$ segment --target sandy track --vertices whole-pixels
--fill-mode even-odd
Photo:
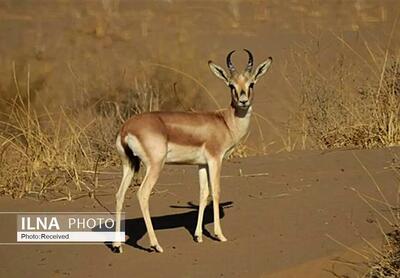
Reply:
[[[89,246],[79,245],[69,246],[41,245],[31,246],[0,246],[0,277],[49,276],[96,277],[101,276],[166,277],[268,277],[272,275],[276,277],[304,276],[313,277],[333,277],[327,270],[332,270],[330,259],[342,254],[345,250],[328,238],[326,234],[348,245],[360,247],[360,239],[356,236],[356,232],[375,242],[379,242],[380,234],[371,220],[375,217],[371,211],[349,187],[354,187],[365,193],[377,196],[377,192],[367,175],[355,159],[351,151],[339,151],[323,154],[316,152],[301,152],[251,158],[225,163],[222,183],[224,204],[222,226],[229,241],[223,244],[212,239],[211,210],[207,210],[205,218],[208,233],[201,245],[191,240],[197,214],[196,208],[198,193],[196,171],[195,167],[168,167],[164,172],[156,192],[151,199],[151,209],[156,232],[165,254],[147,253],[148,241],[133,190],[129,193],[125,207],[129,239],[123,254],[114,254],[104,245]],[[386,150],[360,151],[354,152],[372,173],[388,196],[393,196],[398,182],[393,172],[385,169],[399,149]],[[104,210],[88,199],[67,203],[42,203],[25,200],[11,200],[3,197],[0,201],[0,211],[49,211]],[[3,216],[0,234],[9,236],[14,219]],[[114,200],[112,196],[101,198],[102,203],[112,210]],[[262,175],[249,177],[245,175],[262,173]]]

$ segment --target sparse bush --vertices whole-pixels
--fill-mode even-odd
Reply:
[[[145,82],[143,86],[138,85],[127,92],[129,96],[122,102],[111,101],[102,99],[97,100],[85,110],[81,108],[60,108],[58,113],[51,113],[45,106],[41,107],[45,112],[39,115],[31,101],[29,85],[25,85],[26,90],[25,95],[20,91],[18,79],[14,70],[16,96],[5,103],[9,110],[1,115],[0,128],[0,194],[5,194],[19,198],[25,196],[36,198],[61,199],[71,200],[78,194],[91,194],[99,189],[97,182],[93,177],[99,169],[117,164],[119,160],[114,150],[116,134],[124,118],[128,117],[134,114],[158,108],[161,102],[158,92]]]
[[[301,84],[301,103],[296,118],[296,126],[301,126],[296,130],[309,140],[307,147],[324,149],[339,148],[370,148],[400,145],[400,67],[399,58],[393,57],[386,65],[381,80],[377,80],[373,83],[362,85],[359,89],[349,88],[344,83],[346,71],[335,67],[326,78],[311,72],[304,73]]]

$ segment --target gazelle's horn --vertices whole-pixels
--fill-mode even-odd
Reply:
[[[245,49],[243,50],[247,52],[249,57],[247,65],[245,71],[250,72],[252,71],[253,67],[253,56],[251,52],[249,50]]]
[[[230,52],[227,56],[226,63],[227,61],[227,66],[231,74],[232,73],[236,71],[236,69],[233,64],[231,60],[231,55],[236,51],[234,50]]]

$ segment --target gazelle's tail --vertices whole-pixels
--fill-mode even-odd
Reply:
[[[139,157],[135,155],[134,154],[130,147],[127,144],[123,146],[124,148],[125,153],[129,159],[131,165],[135,172],[138,172],[140,168],[141,161]]]
[[[134,152],[129,146],[129,145],[122,141],[120,135],[117,136],[116,144],[117,150],[120,155],[128,159],[131,165],[131,166],[135,172],[138,172],[140,168],[141,163],[141,159],[137,156],[136,156]]]

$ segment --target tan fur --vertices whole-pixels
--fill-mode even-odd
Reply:
[[[156,112],[146,113],[134,116],[125,122],[120,131],[121,145],[126,145],[125,139],[128,134],[134,135],[139,140],[143,142],[151,140],[155,137],[160,138],[164,141],[167,146],[171,143],[176,145],[202,147],[203,146],[208,153],[212,155],[225,151],[235,146],[248,131],[248,124],[239,130],[240,124],[234,115],[234,109],[230,108],[216,112],[204,113],[182,112]]]

